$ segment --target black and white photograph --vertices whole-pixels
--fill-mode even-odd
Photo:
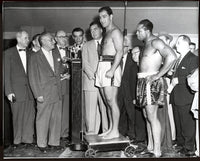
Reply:
[[[2,103],[2,149],[3,159],[41,159],[86,158],[174,158],[199,159],[199,0],[187,1],[164,0],[156,1],[127,1],[123,0],[113,1],[71,1],[2,1]]]

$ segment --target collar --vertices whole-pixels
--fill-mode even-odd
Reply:
[[[41,49],[44,54],[48,54],[53,52],[51,51],[49,51],[45,50],[42,46]]]
[[[95,39],[96,44],[99,42],[101,45],[102,39],[103,38],[101,38],[97,40]]]
[[[25,49],[26,51],[26,48],[20,48],[17,44],[16,47],[19,52],[19,49]]]

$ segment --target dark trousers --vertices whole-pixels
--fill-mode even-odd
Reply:
[[[135,139],[136,135],[135,137],[135,107],[132,102],[131,100],[127,100],[125,97],[121,96],[120,98],[118,97],[119,98],[118,103],[120,111],[119,129],[119,131],[121,134],[125,136],[126,135],[130,137],[131,139]]]
[[[172,104],[174,116],[176,131],[176,136],[177,144],[181,145],[187,149],[192,151],[194,150],[195,140],[195,121],[192,114],[190,110],[191,110],[191,105],[178,106],[173,104],[173,106]]]
[[[11,103],[11,107],[13,124],[13,135],[14,139],[13,143],[15,144],[24,143],[33,143],[34,128],[35,112],[34,101],[32,100],[27,100],[23,102],[19,102]]]
[[[142,109],[137,107],[135,107],[135,128],[136,136],[136,140],[141,141],[146,141],[147,139],[146,123],[145,120]]]

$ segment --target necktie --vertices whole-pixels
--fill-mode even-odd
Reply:
[[[123,75],[124,69],[124,59],[125,59],[123,55],[120,63],[120,65],[122,73]]]
[[[102,48],[100,43],[99,42],[98,40],[97,43],[97,52],[99,56],[99,58],[102,54]]]
[[[26,49],[17,49],[20,51],[26,51]]]
[[[61,50],[65,50],[65,48],[61,47],[58,48]]]

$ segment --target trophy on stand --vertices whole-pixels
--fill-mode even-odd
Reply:
[[[74,59],[78,60],[81,59],[82,49],[83,44],[79,45],[75,45],[77,44],[74,45],[70,47],[69,48],[71,58]]]

